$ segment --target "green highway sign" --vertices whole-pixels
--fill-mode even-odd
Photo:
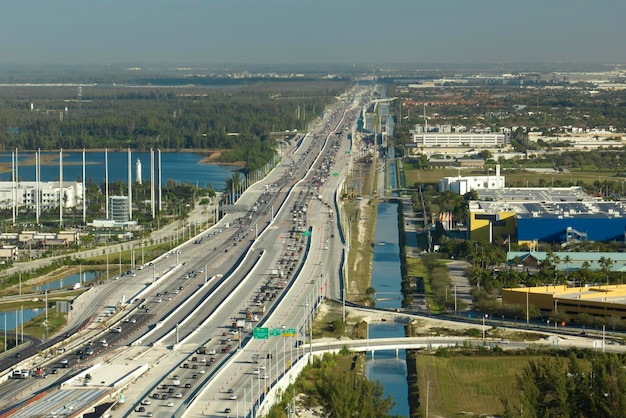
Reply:
[[[268,328],[263,327],[259,328],[258,327],[253,329],[253,338],[256,339],[268,339],[269,337],[269,332]]]
[[[295,328],[288,328],[282,331],[282,336],[287,337],[292,337],[297,335],[297,332]]]
[[[309,237],[311,236],[311,232],[309,231],[304,231],[306,232],[302,232],[301,236],[304,237]]]
[[[338,176],[338,173],[337,172],[333,172],[333,174],[332,175],[336,177]]]
[[[279,328],[272,328],[270,331],[270,335],[273,336],[281,336],[281,329]]]

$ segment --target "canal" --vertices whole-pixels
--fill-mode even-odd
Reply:
[[[402,300],[401,287],[402,276],[400,265],[400,257],[398,215],[398,203],[378,203],[372,271],[372,286],[376,291],[375,298],[376,306],[395,309],[401,307]],[[411,414],[408,399],[408,392],[406,356],[405,350],[399,350],[398,355],[393,351],[377,351],[374,356],[368,354],[366,365],[366,374],[369,379],[374,381],[378,380],[384,387],[387,396],[391,395],[395,403],[395,407],[391,410],[391,414],[407,417]],[[404,324],[387,322],[370,324],[368,330],[369,338],[405,337]]]
[[[372,272],[372,281],[371,285],[376,291],[375,298],[376,306],[386,308],[400,308],[402,300],[401,285],[400,251],[399,244],[398,213],[398,204],[394,203],[379,203],[377,210],[377,219],[374,246]]]
[[[366,376],[373,381],[378,381],[385,387],[385,396],[391,396],[395,403],[394,407],[390,412],[391,415],[395,415],[406,417],[410,417],[410,407],[408,401],[408,391],[406,354],[406,350],[399,350],[397,357],[395,351],[388,350],[384,351],[376,351],[374,355],[368,352],[366,363]],[[404,323],[390,323],[370,324],[368,330],[369,338],[381,338],[404,337],[405,333]]]

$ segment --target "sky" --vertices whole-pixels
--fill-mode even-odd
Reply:
[[[222,63],[298,64],[313,63],[432,63],[547,62],[626,63],[626,45],[623,22],[626,12],[626,0],[290,0],[3,0],[0,15],[0,64],[191,63],[217,64]]]

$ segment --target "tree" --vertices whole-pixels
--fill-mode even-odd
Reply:
[[[568,255],[566,255],[563,260],[564,263],[566,267],[566,271],[569,271],[569,265],[572,261],[571,257]]]

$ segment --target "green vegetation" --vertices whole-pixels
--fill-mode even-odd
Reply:
[[[429,354],[416,354],[408,358],[415,362],[415,369],[417,373],[417,384],[419,388],[419,406],[423,415],[428,401],[430,416],[454,417],[460,414],[474,416],[497,414],[501,412],[502,407],[498,405],[498,400],[504,398],[519,400],[519,389],[510,384],[530,361],[538,356],[515,356],[500,354],[476,353],[470,356],[460,355],[452,355],[448,350],[442,350],[435,355]]]
[[[346,321],[343,323],[342,305],[331,301],[323,301],[324,308],[315,316],[313,323],[313,339],[323,338],[327,337],[338,338],[347,337],[355,339],[364,339],[367,335],[367,328],[368,324],[359,317],[352,317],[348,312],[346,315]]]
[[[280,402],[275,403],[267,416],[267,418],[279,418],[291,416],[287,411],[293,403],[293,398],[301,393],[305,394],[303,405],[307,407],[319,408],[325,416],[333,418],[346,418],[350,417],[367,418],[383,418],[390,417],[389,413],[395,404],[392,399],[384,397],[384,388],[378,383],[371,382],[363,375],[365,359],[363,355],[356,355],[344,349],[338,355],[325,353],[322,359],[315,357],[312,364],[306,366],[294,384],[290,385],[285,391]]]
[[[349,221],[350,235],[350,248],[347,265],[348,273],[348,289],[347,296],[348,300],[369,305],[374,303],[368,290],[371,286],[371,275],[373,250],[375,229],[375,223],[377,206],[375,200],[368,200],[365,204],[361,204],[365,200],[347,198],[343,200],[344,216],[344,223]],[[363,218],[363,222],[359,221]]]
[[[524,418],[547,417],[626,417],[626,375],[622,372],[625,364],[623,355],[583,351],[581,352],[570,352],[567,358],[559,357],[560,353],[555,357],[545,357],[533,360],[517,373],[515,389],[518,397],[507,396],[502,397],[504,408],[503,417],[520,417]]]

